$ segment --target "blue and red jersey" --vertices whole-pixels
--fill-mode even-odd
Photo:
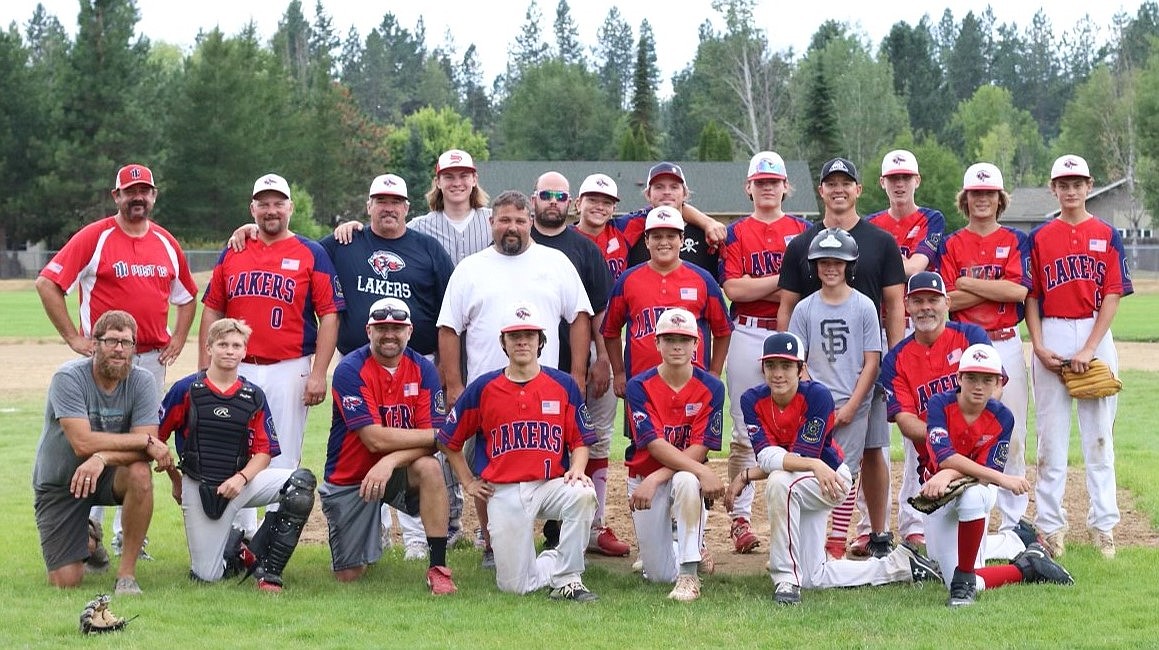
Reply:
[[[680,307],[686,309],[696,316],[700,337],[692,362],[704,369],[709,365],[707,339],[711,336],[725,336],[731,334],[734,328],[729,318],[721,289],[709,273],[693,264],[682,262],[676,269],[666,274],[658,273],[647,262],[631,268],[618,279],[613,287],[601,331],[604,337],[621,335],[621,330],[627,325],[627,339],[624,356],[629,378],[661,363],[655,340],[655,324],[660,315],[669,308]]]
[[[630,477],[644,477],[663,467],[662,463],[651,456],[647,448],[653,440],[663,439],[681,451],[695,445],[702,445],[711,450],[721,450],[725,386],[719,379],[702,369],[693,367],[693,377],[679,391],[670,387],[654,368],[632,378],[626,386],[626,408],[630,416],[630,434],[635,450],[633,456],[625,462]]]
[[[903,257],[907,259],[918,253],[926,255],[931,264],[935,259],[945,232],[945,216],[938,210],[932,208],[920,207],[913,213],[900,219],[893,218],[887,210],[870,215],[867,220],[890,234],[897,243]]]
[[[927,346],[917,340],[915,335],[908,336],[890,350],[883,359],[880,380],[887,394],[887,412],[889,421],[895,421],[897,414],[904,412],[913,414],[925,421],[928,401],[936,394],[948,391],[952,392],[958,388],[957,375],[962,354],[971,344],[991,344],[985,331],[972,323],[946,322],[945,329],[931,345]]]
[[[625,216],[611,218],[604,226],[602,231],[597,235],[593,236],[581,230],[578,231],[596,244],[603,256],[610,272],[613,281],[619,278],[627,269],[627,263],[629,251],[643,235],[644,229],[644,223],[642,219]]]
[[[809,228],[809,223],[797,217],[786,215],[771,222],[764,222],[751,215],[728,226],[726,240],[722,250],[719,274],[722,284],[729,280],[747,276],[756,278],[779,274],[786,247],[791,240]],[[742,316],[776,319],[780,301],[759,300],[748,302],[732,302],[730,312],[733,317]]]
[[[955,291],[958,278],[967,277],[988,280],[1005,280],[1031,288],[1029,238],[1018,229],[1002,226],[993,232],[984,236],[965,228],[959,230],[947,237],[939,251],[936,266],[945,282],[947,291]],[[976,324],[989,331],[1014,327],[1024,318],[1023,302],[1001,303],[988,300],[974,306],[950,313],[952,320]]]
[[[247,349],[249,355],[273,361],[294,359],[313,354],[316,346],[318,317],[345,310],[345,302],[332,262],[319,244],[301,236],[296,235],[268,244],[260,240],[246,240],[246,249],[239,253],[227,247],[219,257],[202,300],[206,307],[222,313],[227,317],[244,320],[253,330]]]
[[[741,397],[741,406],[745,424],[755,455],[770,447],[779,447],[803,457],[821,459],[826,465],[835,470],[842,464],[844,456],[843,451],[832,437],[834,410],[834,401],[829,389],[819,382],[801,381],[795,394],[787,406],[781,408],[773,401],[770,388],[763,384],[746,390]]]
[[[928,462],[926,469],[930,475],[938,471],[940,463],[955,454],[959,454],[983,466],[1002,472],[1007,461],[1009,442],[1014,424],[1014,417],[1011,411],[998,400],[990,399],[981,414],[971,423],[966,420],[957,401],[958,391],[949,391],[934,396],[928,404],[927,435]]]
[[[452,451],[459,451],[468,439],[475,437],[475,458],[468,460],[473,470],[486,481],[501,484],[548,480],[562,476],[570,464],[570,450],[594,444],[597,439],[579,388],[570,375],[545,365],[536,376],[527,382],[516,382],[506,377],[504,368],[488,372],[471,382],[456,402],[438,435],[439,441]]]
[[[361,428],[371,425],[406,429],[423,429],[438,428],[444,421],[445,402],[437,370],[431,361],[409,348],[405,349],[395,370],[391,373],[374,358],[369,345],[364,345],[343,358],[334,371],[332,385],[332,423],[327,448],[325,480],[336,485],[354,485],[360,483],[367,473],[385,454],[370,452],[357,433]]]
[[[1103,299],[1108,294],[1130,295],[1134,291],[1121,238],[1117,230],[1099,218],[1091,217],[1074,226],[1058,218],[1052,219],[1035,228],[1030,234],[1030,269],[1032,280],[1030,295],[1038,299],[1043,317],[1074,319],[1091,318],[1101,307]]]
[[[239,377],[232,385],[222,390],[204,378],[203,373],[193,373],[176,381],[165,395],[160,408],[158,438],[165,443],[174,433],[174,443],[178,457],[183,454],[184,444],[188,434],[188,419],[190,408],[190,388],[195,381],[201,379],[209,390],[222,397],[231,397],[246,384],[258,394],[262,393],[260,388]],[[264,453],[274,457],[280,455],[280,449],[268,403],[263,400],[263,406],[252,415],[247,425],[249,440],[249,452],[251,456]]]

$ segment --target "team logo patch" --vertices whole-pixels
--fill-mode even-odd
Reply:
[[[1007,461],[1009,449],[1009,442],[1003,441],[996,446],[994,452],[994,460],[997,465],[1004,468]]]
[[[354,395],[344,395],[341,399],[341,403],[344,410],[353,411],[362,406],[363,402],[361,397]]]
[[[824,422],[818,418],[810,418],[802,427],[800,431],[800,437],[803,442],[810,444],[815,444],[820,443],[824,429]]]
[[[931,447],[942,446],[947,443],[949,435],[946,429],[938,427],[930,430],[927,436],[928,442]]]
[[[645,422],[648,418],[647,413],[643,411],[632,411],[632,420],[636,427],[638,427]]]
[[[417,382],[410,382],[404,384],[403,389],[403,393],[404,397],[411,397],[419,395],[419,387]]]
[[[541,410],[544,415],[559,415],[561,412],[560,400],[541,400]]]
[[[404,260],[393,252],[378,250],[373,253],[367,260],[372,270],[378,275],[384,279],[388,278],[389,273],[402,271],[406,266]]]
[[[943,233],[933,233],[926,239],[932,249],[936,251],[943,238]]]
[[[446,400],[445,393],[441,388],[434,393],[433,402],[435,411],[440,415],[446,415]]]
[[[715,438],[721,438],[723,427],[723,411],[718,411],[712,416],[709,428],[709,435]]]
[[[758,425],[753,425],[749,424],[746,428],[748,436],[750,440],[754,439],[760,429]]]
[[[457,407],[450,410],[447,414],[446,423],[450,425],[455,425],[457,422]]]
[[[281,270],[296,271],[300,270],[300,260],[293,258],[283,258],[281,261]]]
[[[690,403],[685,405],[685,416],[689,417],[697,415],[700,411],[702,407],[702,403]]]
[[[581,424],[582,427],[586,429],[594,429],[594,422],[589,412],[586,404],[581,404],[581,405],[578,411]]]

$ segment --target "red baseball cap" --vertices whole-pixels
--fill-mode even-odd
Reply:
[[[149,168],[139,164],[130,164],[123,167],[117,172],[114,189],[120,190],[133,185],[143,183],[155,188],[155,186],[153,174]]]

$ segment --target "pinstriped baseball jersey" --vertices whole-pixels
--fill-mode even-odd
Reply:
[[[957,391],[950,391],[933,396],[928,404],[927,437],[928,452],[931,459],[929,470],[932,476],[938,469],[938,464],[955,454],[960,454],[979,464],[1002,472],[1006,464],[1010,439],[1014,424],[1014,417],[1011,411],[999,401],[990,399],[981,415],[972,424],[966,421],[957,402]]]
[[[756,386],[746,391],[741,397],[742,408],[746,428],[756,454],[771,446],[778,446],[804,457],[822,459],[831,469],[837,469],[843,461],[843,451],[832,438],[834,402],[829,390],[821,383],[810,381],[800,381],[796,394],[785,408],[781,408],[773,401],[770,388],[766,385]]]
[[[492,245],[492,233],[489,220],[491,215],[491,208],[477,208],[472,210],[472,214],[464,229],[460,230],[443,212],[432,212],[415,218],[408,222],[407,227],[435,238],[449,255],[456,266],[466,257]]]
[[[703,369],[693,367],[693,378],[679,390],[672,389],[654,368],[630,379],[626,389],[626,400],[633,444],[636,451],[626,463],[630,477],[644,477],[661,468],[663,464],[651,457],[647,449],[649,443],[657,439],[663,439],[682,451],[693,445],[703,445],[710,450],[720,450],[722,441],[724,387],[722,382]]]
[[[949,292],[955,290],[957,278],[966,276],[988,280],[1005,280],[1031,288],[1031,275],[1029,271],[1029,240],[1025,234],[1013,228],[1003,226],[985,236],[964,228],[950,235],[943,243],[936,262]],[[957,321],[974,323],[989,331],[1016,326],[1024,317],[1023,303],[1003,303],[985,301],[977,305],[951,313],[951,317]]]

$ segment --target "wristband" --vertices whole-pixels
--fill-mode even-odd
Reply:
[[[248,477],[242,472],[238,470],[237,475],[238,475],[242,476],[243,480],[244,482],[245,480],[245,485],[248,485],[249,481]]]
[[[108,462],[106,458],[98,452],[91,455],[92,458],[96,458],[100,460],[104,466],[108,466]]]

